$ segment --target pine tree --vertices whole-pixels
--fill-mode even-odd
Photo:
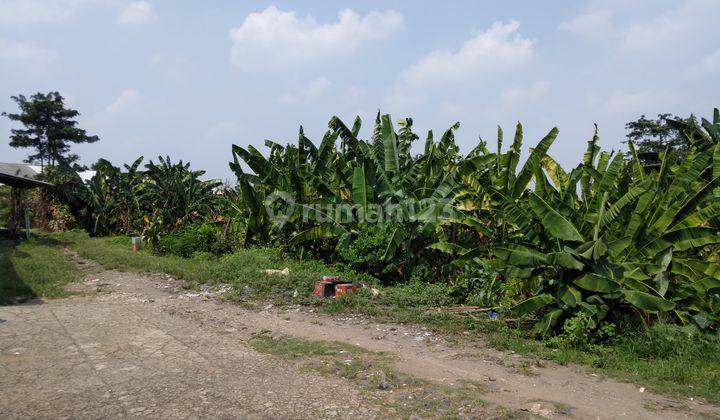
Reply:
[[[77,111],[66,107],[64,103],[64,98],[57,92],[49,92],[48,94],[38,93],[32,95],[29,99],[22,95],[10,97],[18,104],[20,112],[16,114],[3,112],[2,115],[22,124],[23,128],[11,130],[10,146],[16,148],[30,148],[35,150],[26,158],[25,162],[32,163],[39,163],[42,167],[63,164],[72,165],[80,158],[75,154],[69,154],[72,143],[92,143],[99,140],[98,136],[88,136],[85,130],[78,128],[76,118],[81,114]]]

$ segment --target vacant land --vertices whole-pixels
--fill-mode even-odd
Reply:
[[[6,368],[0,386],[7,391],[0,403],[1,417],[99,417],[104,415],[286,417],[501,417],[508,416],[674,418],[720,415],[720,407],[698,397],[658,395],[640,379],[637,384],[621,383],[582,369],[520,354],[524,345],[528,351],[538,345],[521,338],[508,338],[508,332],[480,334],[477,329],[460,330],[467,320],[446,317],[424,318],[420,309],[397,310],[412,324],[391,319],[380,305],[374,302],[377,318],[352,309],[358,302],[335,302],[326,306],[309,305],[304,277],[328,267],[305,266],[260,250],[205,264],[190,260],[161,258],[143,253],[131,255],[119,241],[66,235],[24,244],[7,257],[8,247],[3,248],[3,260],[18,264],[18,252],[50,251],[56,268],[41,268],[16,276],[33,294],[72,297],[29,301],[20,305],[0,307],[0,363]],[[292,263],[290,277],[258,275],[261,269]],[[209,279],[211,270],[226,270],[229,264],[241,266],[233,277]],[[692,387],[711,389],[701,376],[689,376]],[[496,347],[512,346],[516,351],[501,351],[489,345],[488,336]],[[52,272],[75,274],[59,276],[59,284],[52,282]],[[175,274],[137,274],[141,269]],[[558,353],[547,348],[538,354]],[[143,267],[132,267],[139,260]]]

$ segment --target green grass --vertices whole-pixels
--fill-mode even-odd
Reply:
[[[246,249],[220,257],[187,258],[155,255],[145,249],[135,253],[131,249],[131,240],[127,237],[113,237],[91,238],[81,231],[72,231],[47,235],[48,237],[67,242],[69,247],[83,257],[101,263],[105,268],[153,273],[166,273],[194,284],[216,284],[225,283],[233,285],[235,292],[229,298],[239,301],[254,299],[270,300],[278,304],[311,304],[316,301],[309,296],[315,282],[323,275],[334,274],[360,282],[375,280],[365,275],[359,274],[340,266],[328,266],[316,261],[299,261],[288,258],[276,250],[264,248]],[[281,269],[290,268],[290,275],[265,274],[264,269]]]
[[[367,276],[359,275],[339,265],[329,266],[316,261],[298,261],[271,249],[247,249],[219,258],[184,258],[154,255],[146,251],[135,253],[131,252],[129,238],[89,238],[84,232],[66,232],[50,235],[53,239],[65,242],[83,257],[97,261],[107,268],[145,272],[163,272],[188,281],[192,284],[209,283],[227,283],[233,285],[232,300],[249,304],[258,299],[281,304],[313,305],[318,309],[331,314],[349,312],[366,314],[385,321],[420,324],[444,333],[457,333],[458,337],[476,337],[501,350],[511,350],[534,359],[551,360],[561,364],[574,363],[584,365],[592,371],[639,384],[649,389],[674,395],[702,397],[712,401],[720,401],[720,340],[717,335],[701,334],[692,328],[656,325],[647,334],[626,332],[610,345],[592,345],[582,349],[567,347],[553,349],[534,339],[522,325],[493,321],[478,315],[456,314],[438,311],[428,306],[447,299],[433,295],[434,291],[441,294],[445,289],[410,285],[381,288],[382,296],[374,297],[366,290],[339,300],[318,299],[310,297],[313,285],[322,275],[333,274],[356,281],[375,281]],[[290,276],[266,275],[262,269],[281,269],[286,267],[291,269]]]
[[[52,298],[66,296],[71,294],[63,289],[63,285],[80,279],[83,273],[79,267],[68,259],[63,243],[48,237],[34,237],[27,241],[23,241],[18,244],[9,240],[0,240],[0,304],[6,305],[36,297]]]

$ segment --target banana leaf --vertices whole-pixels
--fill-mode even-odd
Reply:
[[[652,312],[666,312],[675,308],[676,304],[673,302],[660,297],[651,295],[651,294],[638,291],[628,290],[622,290],[622,293],[626,301],[636,307],[645,311]]]

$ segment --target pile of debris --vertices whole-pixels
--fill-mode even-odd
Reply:
[[[321,281],[316,283],[313,293],[314,296],[326,298],[339,298],[345,294],[354,293],[363,287],[361,284],[342,281],[339,277],[333,276],[323,276]]]

